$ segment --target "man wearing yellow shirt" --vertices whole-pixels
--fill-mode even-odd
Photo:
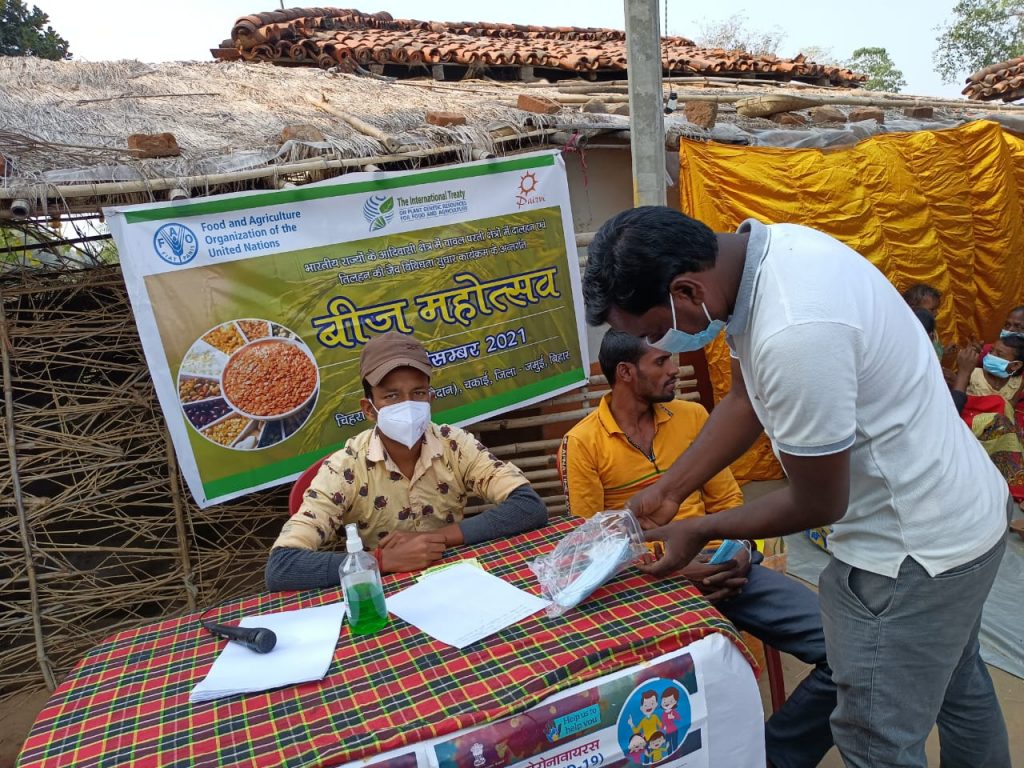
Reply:
[[[656,481],[692,443],[707,420],[708,414],[701,405],[674,399],[678,368],[671,354],[648,345],[643,339],[612,329],[604,336],[599,355],[600,365],[612,388],[597,408],[566,433],[559,456],[561,474],[571,514],[587,518],[605,509],[621,509],[635,493]],[[710,566],[707,553],[698,557],[680,571],[737,627],[813,666],[810,673],[766,724],[766,752],[772,766],[816,766],[833,743],[829,719],[837,698],[827,661],[817,596],[812,591],[784,575],[759,566],[761,555],[755,552],[752,559],[744,549],[733,561]],[[742,505],[744,496],[729,470],[724,469],[681,503],[676,519],[715,513]]]

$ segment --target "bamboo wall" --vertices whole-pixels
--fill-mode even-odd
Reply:
[[[88,649],[113,632],[212,605],[227,598],[261,590],[267,553],[287,513],[287,486],[246,496],[242,501],[199,510],[181,484],[163,419],[158,407],[119,268],[109,267],[74,273],[39,274],[23,273],[0,276],[0,335],[4,396],[0,417],[5,446],[0,453],[0,700],[26,689],[56,686]]]

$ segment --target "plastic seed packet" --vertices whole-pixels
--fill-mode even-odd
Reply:
[[[639,524],[630,511],[604,511],[593,516],[562,539],[552,552],[535,558],[530,565],[540,584],[543,598],[552,601],[546,612],[550,616],[559,616],[582,602],[599,587],[644,555],[647,551]]]

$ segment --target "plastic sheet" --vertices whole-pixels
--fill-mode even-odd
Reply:
[[[936,324],[943,344],[962,343],[973,337],[989,340],[996,338],[1009,308],[1020,305],[1024,262],[1015,255],[1024,252],[1024,141],[990,120],[978,120],[953,129],[879,134],[857,144],[840,148],[781,149],[773,147],[745,147],[682,141],[680,145],[680,209],[719,231],[731,231],[748,216],[764,222],[800,223],[830,234],[864,255],[902,291],[914,283],[929,283],[944,293]],[[732,467],[739,482],[779,477],[781,472],[764,438]],[[730,388],[728,351],[721,337],[705,351],[717,400]]]
[[[599,587],[637,560],[647,551],[639,524],[630,511],[605,511],[595,515],[562,539],[551,553],[539,556],[530,565],[540,584],[543,598],[552,601],[546,613],[550,616],[559,616],[582,602]]]
[[[753,129],[749,131],[751,145],[757,146],[795,148],[823,148],[850,145],[879,134],[917,131],[926,129],[931,130],[952,127],[961,124],[956,121],[943,121],[931,120],[926,123],[912,120],[893,120],[881,125],[874,120],[867,120],[848,124],[840,128],[813,127],[808,129],[794,130],[770,129]]]

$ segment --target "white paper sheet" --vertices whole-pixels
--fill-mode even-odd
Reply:
[[[435,574],[387,599],[388,610],[437,640],[459,648],[463,648],[508,626],[546,607],[550,603],[517,588],[499,578],[469,564],[460,563]]]
[[[263,627],[271,630],[278,636],[274,649],[266,654],[257,653],[236,642],[228,642],[204,679],[192,689],[189,700],[194,703],[245,693],[267,690],[283,686],[322,679],[328,671],[340,633],[345,604],[339,602],[300,610],[245,617],[238,624],[244,627]]]

